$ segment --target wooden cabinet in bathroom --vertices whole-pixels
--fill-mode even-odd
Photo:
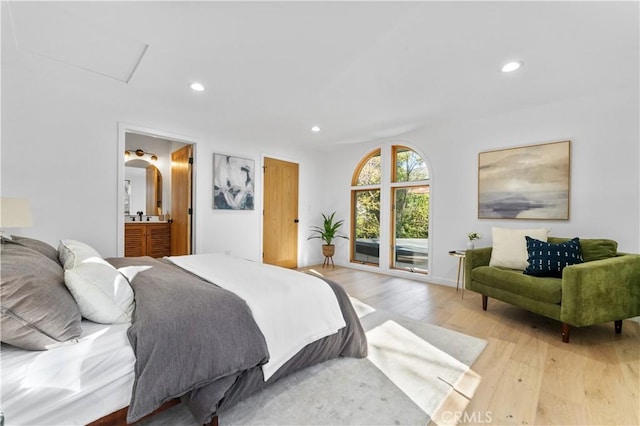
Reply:
[[[171,255],[171,223],[137,222],[139,223],[125,223],[125,257],[149,256],[157,258]]]

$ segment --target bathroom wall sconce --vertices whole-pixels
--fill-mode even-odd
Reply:
[[[155,163],[158,159],[157,155],[149,152],[145,152],[145,151],[141,149],[135,150],[125,150],[125,162],[135,159],[139,159],[147,161],[151,163]]]

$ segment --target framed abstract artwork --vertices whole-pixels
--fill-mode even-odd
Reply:
[[[570,160],[570,141],[562,141],[479,153],[478,162],[478,219],[524,219],[569,220]]]
[[[254,210],[255,169],[254,160],[214,153],[213,156],[213,209],[232,210]]]

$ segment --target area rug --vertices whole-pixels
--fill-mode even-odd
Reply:
[[[366,359],[340,358],[311,367],[284,378],[262,391],[241,402],[219,416],[220,426],[235,425],[425,425],[430,422],[441,425],[451,424],[468,403],[481,379],[469,367],[486,347],[486,341],[422,322],[413,320],[374,309],[352,298],[368,338],[369,354]],[[143,422],[144,425],[196,425],[185,406],[178,405]]]

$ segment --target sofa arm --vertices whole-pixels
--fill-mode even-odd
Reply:
[[[566,323],[575,326],[583,326],[628,318],[640,315],[640,255],[632,254],[624,254],[611,258],[583,263],[566,267],[563,271],[562,286],[561,320]]]
[[[481,266],[488,266],[491,258],[492,247],[485,247],[481,248],[466,250],[465,254],[464,271],[464,280],[466,288],[472,288],[471,283],[471,273],[474,268]]]

